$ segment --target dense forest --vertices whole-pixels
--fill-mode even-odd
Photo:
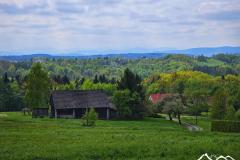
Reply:
[[[1,77],[0,82],[0,111],[13,111],[20,110],[28,105],[27,104],[29,93],[28,91],[35,82],[49,84],[50,90],[91,90],[100,89],[105,91],[120,108],[118,109],[122,117],[141,117],[147,112],[151,114],[162,112],[169,114],[177,114],[188,113],[197,116],[202,112],[206,112],[210,111],[215,118],[220,119],[239,117],[240,111],[240,75],[240,55],[228,55],[221,54],[211,57],[203,57],[205,56],[192,57],[184,55],[170,55],[157,59],[149,59],[145,58],[137,59],[112,58],[80,59],[60,59],[37,58],[30,61],[17,62],[1,61],[0,66]],[[161,103],[154,106],[148,106],[148,96],[154,93],[168,93],[172,94],[171,98]],[[32,74],[35,64],[41,64],[43,74],[38,79]],[[173,102],[178,104],[174,105],[181,108],[162,108],[170,103],[174,107]],[[43,76],[48,77],[47,81],[41,80]],[[42,101],[38,103],[42,106]],[[36,79],[34,82],[30,79]]]
[[[123,71],[126,68],[131,68],[131,70],[139,75],[143,78],[145,78],[152,74],[157,73],[162,73],[189,70],[199,71],[213,75],[238,74],[240,73],[240,55],[233,55],[219,54],[212,57],[199,56],[175,55],[167,55],[162,58],[152,59],[142,57],[138,59],[114,58],[102,57],[104,58],[82,59],[74,58],[70,59],[56,58],[34,58],[30,61],[14,62],[4,61],[0,61],[0,76],[7,72],[9,77],[14,77],[18,76],[22,79],[27,75],[31,66],[35,62],[42,62],[43,66],[49,73],[50,77],[59,75],[63,76],[65,75],[71,80],[84,77],[87,78],[94,78],[95,75],[104,75],[110,79],[114,78],[118,80]]]

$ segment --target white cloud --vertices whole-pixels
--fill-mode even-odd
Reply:
[[[144,0],[140,1],[136,0],[87,0],[33,0],[0,0],[0,51],[13,50],[24,50],[35,51],[58,50],[71,51],[85,49],[103,50],[110,49],[149,48],[154,49],[164,47],[170,47],[181,48],[203,46],[213,46],[229,44],[235,45],[239,45],[240,40],[235,37],[239,34],[240,18],[238,13],[240,12],[240,2],[237,0],[204,0],[200,1],[196,0],[163,0],[159,1],[153,0]]]
[[[15,5],[20,8],[22,8],[33,5],[37,5],[41,4],[41,0],[36,0],[30,1],[32,0],[1,0],[0,3],[1,4],[11,5]]]

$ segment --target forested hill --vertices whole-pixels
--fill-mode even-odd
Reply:
[[[83,77],[88,78],[92,78],[96,75],[104,75],[109,78],[114,78],[118,79],[124,69],[128,67],[135,73],[139,74],[144,78],[152,74],[164,72],[172,72],[186,70],[195,70],[204,72],[213,75],[238,74],[240,73],[240,55],[228,55],[220,54],[212,57],[207,57],[201,56],[195,57],[183,55],[168,55],[162,58],[155,59],[153,58],[126,59],[124,58],[109,58],[83,59],[71,59],[57,58],[59,59],[51,58],[34,58],[29,61],[13,62],[1,60],[0,63],[0,74],[2,75],[7,72],[8,76],[11,77],[19,76],[22,77],[26,76],[33,62],[42,62],[43,65],[49,73],[50,76],[59,75],[63,76],[65,75],[72,80]]]
[[[25,55],[1,56],[0,55],[0,60],[12,61],[15,62],[26,61],[30,61],[33,59],[41,58],[62,59],[88,59],[105,58],[120,58],[131,59],[148,58],[161,58],[169,54],[161,53],[127,53],[125,54],[114,54],[100,55],[102,54],[96,55],[67,55],[63,56],[44,54],[39,54]]]
[[[149,58],[161,58],[167,55],[172,54],[182,54],[192,56],[198,56],[202,55],[210,57],[212,56],[220,53],[225,54],[240,54],[240,47],[222,46],[224,47],[208,47],[192,48],[180,50],[165,50],[157,51],[159,50],[153,51],[140,52],[138,51],[134,52],[134,51],[129,52],[127,51],[113,51],[99,52],[93,51],[95,52],[87,51],[81,51],[74,53],[65,53],[61,55],[61,54],[57,53],[45,54],[47,53],[41,54],[35,54],[27,52],[25,53],[0,52],[0,55],[6,55],[4,56],[0,56],[0,60],[17,61],[29,61],[33,58],[39,58],[37,57],[48,58],[53,58],[57,59],[61,58],[68,59],[91,59],[108,57],[109,58],[124,58],[128,59]],[[17,54],[18,55],[13,55],[13,54]],[[87,55],[85,54],[88,53]]]

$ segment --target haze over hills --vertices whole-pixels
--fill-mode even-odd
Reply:
[[[129,59],[144,58],[160,58],[165,56],[169,54],[184,54],[192,56],[204,55],[205,56],[212,56],[216,54],[222,53],[227,54],[240,54],[240,47],[236,47],[225,46],[221,47],[209,47],[193,48],[181,50],[167,50],[163,51],[141,52],[133,52],[111,53],[106,53],[104,54],[100,52],[101,53],[92,54],[88,55],[88,53],[82,53],[84,52],[76,53],[63,54],[57,53],[49,53],[37,54],[31,53],[33,54],[25,53],[18,54],[10,53],[6,53],[2,52],[0,58],[1,60],[16,61],[23,61],[30,60],[33,58],[39,57],[46,58],[77,58],[82,59],[95,58],[99,58],[110,57],[108,58],[115,57],[120,57]]]
[[[164,51],[164,53],[179,53],[193,55],[197,55],[212,56],[212,55],[221,53],[228,54],[239,54],[240,52],[240,47],[222,46],[224,47],[205,47],[197,48],[193,48],[182,50],[174,50]]]

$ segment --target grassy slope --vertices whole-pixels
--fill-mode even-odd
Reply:
[[[208,131],[212,130],[211,129],[211,123],[209,122],[209,118],[205,116],[198,116],[198,123],[197,125],[202,128],[205,132]],[[196,123],[195,116],[182,116],[182,120],[185,122],[195,125],[196,125]]]
[[[240,134],[212,133],[208,131],[200,132],[190,132],[184,129],[174,122],[170,122],[163,119],[146,119],[143,121],[98,121],[96,127],[91,128],[81,127],[81,120],[49,119],[33,119],[27,116],[23,116],[21,113],[0,113],[0,159],[51,159],[164,159],[177,159],[181,160],[186,159],[196,159],[202,154],[206,152],[210,154],[228,154],[237,159],[240,157]],[[5,114],[8,116],[3,116]]]

